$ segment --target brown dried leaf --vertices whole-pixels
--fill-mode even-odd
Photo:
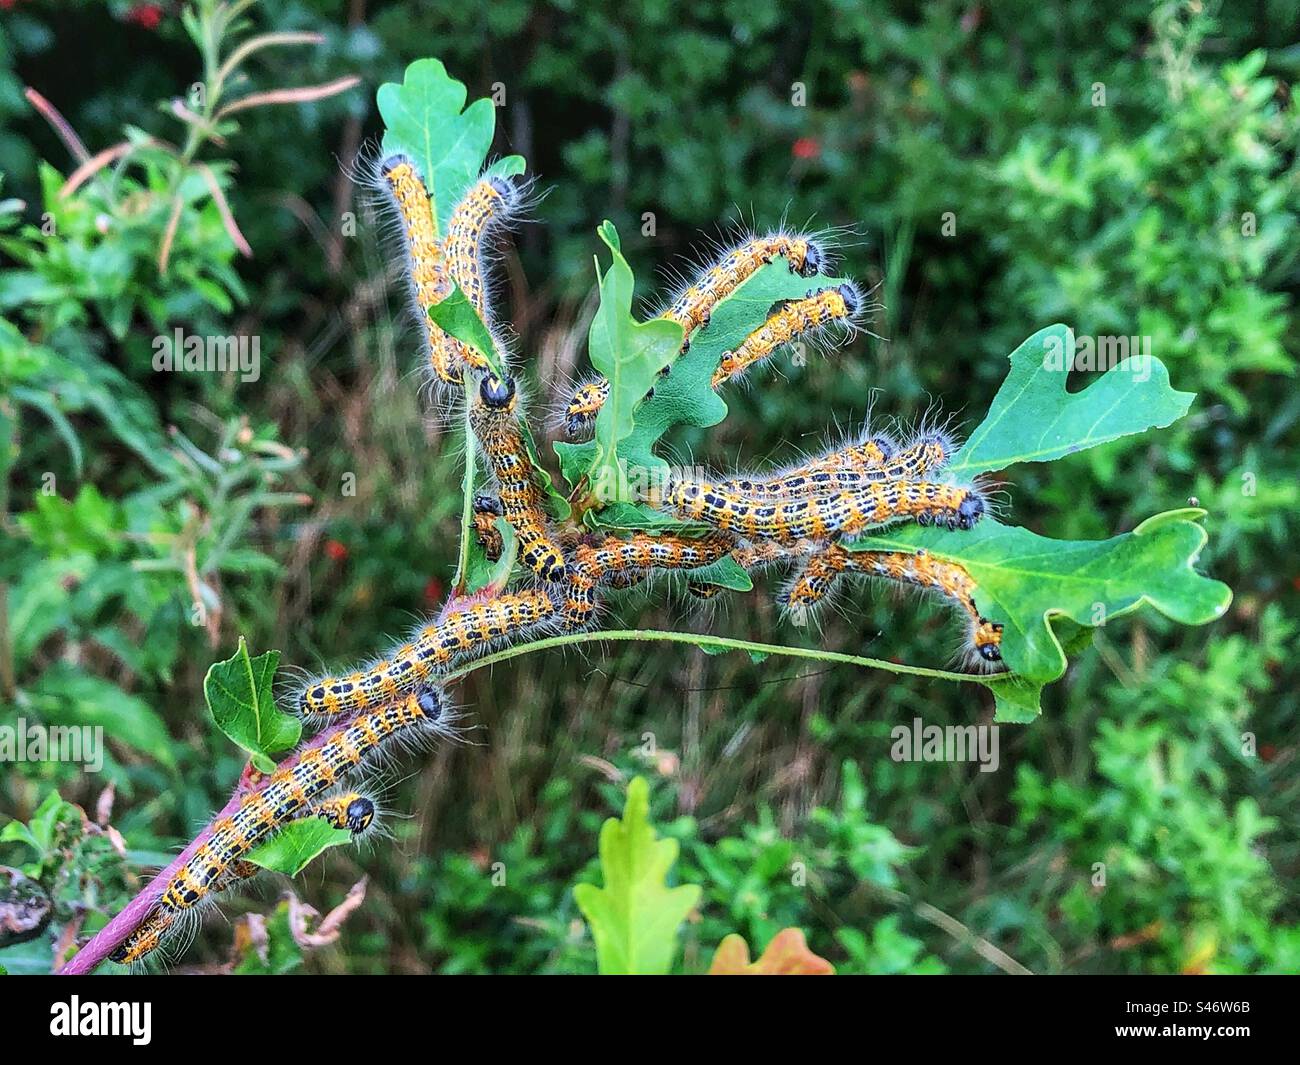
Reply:
[[[835,971],[832,965],[809,949],[802,931],[797,928],[786,928],[774,936],[759,959],[751,963],[748,945],[742,936],[735,934],[725,937],[719,946],[709,970],[709,975],[833,975]]]

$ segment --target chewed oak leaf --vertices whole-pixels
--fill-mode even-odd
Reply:
[[[1066,391],[1069,370],[1077,364],[1074,331],[1060,324],[1045,328],[1024,341],[1010,356],[1010,370],[981,424],[973,431],[947,469],[960,479],[1003,469],[1015,463],[1048,461],[1155,427],[1166,427],[1186,414],[1195,395],[1172,390],[1166,366],[1151,356],[1134,352],[1077,394]]]
[[[353,834],[346,829],[335,828],[319,817],[308,817],[287,824],[265,842],[254,848],[247,854],[247,860],[263,868],[289,876],[295,876],[319,855],[329,848],[352,843]]]
[[[727,405],[712,385],[712,377],[724,353],[737,347],[766,321],[774,306],[786,300],[804,298],[810,293],[842,284],[844,279],[819,276],[805,277],[790,269],[787,259],[777,258],[754,273],[712,310],[709,323],[693,332],[688,350],[671,362],[671,372],[654,383],[654,394],[636,407],[633,430],[620,444],[620,453],[629,471],[644,470],[653,475],[668,469],[668,463],[653,450],[668,430],[680,425],[706,428],[720,423],[728,413]],[[582,444],[556,445],[565,477],[573,484],[590,469],[595,453],[594,441]]]
[[[585,477],[596,498],[608,502],[618,498],[618,487],[626,480],[626,464],[620,466],[620,445],[634,430],[636,409],[659,381],[659,373],[673,361],[682,343],[683,333],[681,325],[662,317],[639,323],[631,313],[635,285],[633,273],[621,251],[619,236],[610,222],[604,222],[597,232],[612,254],[611,266],[602,274],[598,271],[599,306],[590,326],[588,352],[591,365],[609,382],[609,393],[596,418],[593,440],[584,445],[556,444],[566,476],[572,481]],[[571,456],[581,455],[581,473],[576,473]]]
[[[204,679],[204,695],[214,722],[232,741],[248,752],[255,767],[266,774],[275,770],[274,756],[295,746],[301,736],[301,722],[276,708],[273,692],[273,680],[280,656],[279,651],[270,651],[253,658],[249,655],[245,640],[241,636],[236,653],[230,659],[211,665]]]
[[[1147,605],[1181,624],[1201,625],[1221,617],[1232,599],[1229,587],[1196,571],[1194,565],[1208,537],[1196,520],[1204,511],[1185,509],[1154,516],[1129,532],[1101,541],[1058,541],[987,518],[970,531],[947,530],[910,525],[888,529],[848,544],[849,550],[927,551],[931,556],[960,564],[976,582],[975,603],[983,616],[1003,625],[1001,656],[1015,678],[990,685],[1001,701],[1028,714],[1036,705],[1036,694],[1030,690],[1058,679],[1066,671],[1066,654],[1052,621],[1064,618],[1081,627],[1098,627]]]

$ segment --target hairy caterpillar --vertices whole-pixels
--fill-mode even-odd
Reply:
[[[314,816],[318,816],[337,829],[349,831],[356,837],[368,831],[374,821],[376,810],[374,801],[368,797],[356,792],[349,792],[328,798],[319,803],[314,812]]]
[[[650,501],[686,520],[699,521],[750,540],[774,540],[784,543],[852,535],[897,519],[912,519],[921,524],[938,524],[953,528],[971,528],[984,512],[984,501],[974,489],[920,481],[867,481],[855,487],[799,498],[754,498],[706,481],[677,478],[670,480],[660,499]]]
[[[494,472],[505,519],[514,530],[518,541],[520,562],[546,582],[564,581],[568,574],[563,554],[552,537],[532,464],[525,446],[518,421],[518,398],[514,379],[508,376],[502,379],[490,374],[482,378],[470,410],[471,427]]]
[[[419,627],[412,639],[393,650],[388,657],[364,669],[344,676],[321,678],[308,683],[299,694],[298,711],[307,716],[330,716],[351,715],[402,700],[460,656],[468,655],[503,637],[517,634],[549,619],[555,611],[549,598],[541,590],[527,589],[479,602],[471,602],[451,610],[438,621]]]
[[[625,540],[611,536],[595,544],[580,544],[573,550],[562,620],[566,628],[579,628],[587,624],[596,608],[596,587],[602,584],[625,587],[639,579],[648,570],[693,570],[709,565],[726,555],[735,547],[735,540],[718,534],[691,539],[671,534],[658,535],[636,534]]]
[[[820,604],[843,572],[853,572],[906,584],[938,593],[957,605],[967,616],[969,646],[980,663],[992,665],[1001,661],[1001,642],[1003,626],[982,617],[974,601],[975,582],[966,569],[959,564],[937,559],[924,551],[914,553],[877,551],[851,552],[834,545],[810,557],[786,593],[786,607],[793,612]]]
[[[946,434],[932,430],[923,430],[907,447],[901,447],[891,438],[882,434],[868,435],[858,443],[833,451],[782,473],[761,479],[745,477],[725,480],[720,485],[725,491],[755,498],[780,499],[809,493],[823,493],[837,489],[851,489],[872,481],[918,481],[928,474],[941,470],[950,457],[952,446]]]
[[[663,316],[682,324],[687,336],[695,329],[708,324],[713,309],[760,268],[778,257],[786,257],[791,270],[807,277],[815,275],[824,263],[825,256],[819,245],[804,236],[776,233],[749,240],[731,249],[678,296]]]
[[[753,543],[741,543],[730,552],[731,559],[749,574],[776,563],[801,558],[822,548],[821,544],[805,541],[787,544],[767,540]],[[720,586],[691,581],[688,585],[688,592],[697,599],[706,600],[714,598],[723,590]]]
[[[373,824],[376,811],[374,800],[357,792],[349,792],[323,800],[305,815],[319,817],[337,829],[350,831],[355,839],[365,834]],[[152,911],[130,939],[112,955],[112,961],[129,964],[140,961],[159,948],[185,910],[160,907]],[[251,861],[237,859],[216,878],[209,890],[208,897],[219,895],[237,884],[255,878],[263,869]]]
[[[563,428],[566,438],[572,441],[588,438],[593,432],[595,420],[608,397],[610,388],[608,380],[602,377],[579,384],[565,409],[563,419]]]
[[[786,302],[735,349],[724,353],[712,377],[712,385],[715,389],[744,373],[748,368],[769,357],[774,351],[798,337],[806,335],[831,323],[851,321],[862,307],[862,298],[855,285],[847,282],[836,287],[809,294],[807,298]]]
[[[177,915],[197,907],[221,884],[227,882],[232,867],[278,827],[312,809],[311,802],[393,742],[423,730],[437,736],[450,736],[441,690],[425,684],[401,702],[360,715],[335,729],[323,742],[304,751],[293,765],[277,771],[260,790],[247,794],[234,813],[216,822],[207,840],[173,876],[159,898],[156,909],[172,914],[172,918],[147,919],[111,956],[113,961],[134,962],[155,949]],[[318,808],[324,817],[340,816],[347,827],[354,811],[363,831],[373,817],[373,802],[351,793],[338,799],[347,801],[340,813],[331,801]]]
[[[454,210],[449,220],[445,248],[448,272],[481,316],[487,321],[486,295],[482,274],[483,245],[488,231],[494,223],[501,223],[515,205],[516,190],[508,181],[495,177],[482,179],[472,186]],[[488,370],[487,364],[475,356],[470,366],[480,373]]]
[[[661,316],[682,325],[684,332],[683,352],[689,348],[691,332],[708,324],[714,308],[760,268],[778,257],[786,257],[791,270],[807,278],[817,274],[826,261],[826,255],[818,244],[804,236],[777,233],[751,239],[731,249],[681,293]],[[602,377],[581,384],[574,392],[564,412],[563,427],[568,440],[580,440],[589,435],[597,415],[609,396],[609,382]],[[852,316],[861,300],[853,286],[840,286],[850,288],[851,294],[841,296],[843,302],[853,299],[854,309],[837,317]]]
[[[466,346],[440,329],[428,316],[427,308],[443,301],[451,291],[451,275],[437,236],[427,189],[414,164],[406,156],[394,155],[381,161],[379,169],[402,223],[408,277],[414,294],[416,315],[427,350],[427,358],[435,379],[445,384],[460,384],[463,365],[474,356]]]
[[[497,497],[484,493],[478,493],[473,500],[473,526],[476,539],[490,562],[498,562],[504,550],[503,538],[496,526],[496,519],[503,516],[504,512],[501,502]]]

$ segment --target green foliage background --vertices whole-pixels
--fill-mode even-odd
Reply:
[[[894,724],[989,721],[992,697],[978,688],[655,645],[521,658],[465,684],[482,746],[436,752],[386,793],[394,841],[365,854],[335,848],[295,886],[323,912],[365,871],[371,892],[336,944],[294,961],[323,971],[593,972],[596,953],[573,898],[574,882],[596,882],[596,836],[634,772],[651,775],[653,821],[682,847],[675,878],[703,889],[676,966],[699,972],[725,933],[741,931],[757,953],[777,929],[798,924],[842,972],[985,972],[1021,965],[1039,973],[1298,970],[1296,511],[1299,132],[1290,86],[1300,66],[1300,6],[1290,0],[1249,5],[822,2],[791,17],[773,0],[716,7],[649,1],[619,19],[602,3],[275,3],[254,10],[259,29],[321,31],[323,46],[269,52],[249,65],[255,87],[314,84],[355,71],[365,84],[328,100],[245,112],[238,132],[205,151],[255,256],[240,258],[202,187],[189,188],[167,276],[155,264],[167,217],[164,174],[132,170],[117,214],[96,182],[66,201],[57,192],[75,162],[21,95],[32,84],[58,106],[93,152],[121,139],[124,125],[175,138],[160,108],[201,75],[173,8],[153,27],[128,3],[19,1],[0,20],[0,191],[4,265],[0,286],[1,718],[99,724],[114,738],[103,774],[38,762],[0,768],[0,860],[48,881],[64,921],[81,906],[92,929],[128,895],[139,868],[180,846],[227,794],[243,762],[203,713],[203,676],[243,636],[305,668],[366,658],[440,601],[456,567],[459,458],[414,386],[415,349],[374,221],[358,205],[338,163],[380,130],[373,89],[434,49],[477,98],[504,86],[495,154],[522,154],[548,192],[498,268],[536,412],[550,408],[582,364],[598,222],[612,219],[639,280],[680,263],[721,220],[853,227],[837,270],[881,287],[877,338],[727,394],[728,420],[677,442],[700,463],[779,462],[864,413],[917,419],[934,403],[978,422],[1021,339],[1058,319],[1086,335],[1142,335],[1196,405],[1174,427],[1008,473],[1014,522],[1055,539],[1105,539],[1194,497],[1209,511],[1203,568],[1235,589],[1231,611],[1216,625],[1185,630],[1147,611],[1107,626],[1045,697],[1045,715],[1028,729],[1003,728],[1000,771],[889,759]],[[949,659],[957,627],[944,612],[861,591],[815,635],[781,626],[768,597],[740,598],[710,622],[632,594],[618,612],[627,627],[690,625],[766,642],[818,641],[830,648],[937,665]],[[153,372],[151,339],[173,330],[261,337],[261,380]],[[129,867],[47,804],[35,834],[21,832],[53,789],[89,811],[110,782]],[[186,960],[215,965],[229,956],[229,929],[215,922]],[[49,968],[49,939],[0,953],[10,970]],[[53,214],[58,240],[20,231]],[[229,912],[272,908],[257,896],[232,900]],[[791,83],[806,85],[807,107],[791,106]]]

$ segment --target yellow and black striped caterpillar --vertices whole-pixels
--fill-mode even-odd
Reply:
[[[435,380],[445,384],[460,384],[463,365],[473,356],[468,348],[455,338],[448,335],[428,317],[427,308],[443,301],[452,290],[451,276],[436,230],[426,185],[413,164],[406,156],[394,155],[380,161],[380,172],[401,219],[408,277],[414,293],[416,318],[427,350],[427,358]]]
[[[782,233],[776,233],[749,240],[733,248],[702,273],[696,281],[681,292],[663,316],[683,325],[687,337],[695,329],[708,324],[714,308],[764,265],[779,257],[787,258],[791,270],[807,277],[815,275],[822,267],[825,257],[820,247],[808,237]]]
[[[797,338],[808,335],[834,322],[851,322],[862,306],[862,296],[852,283],[846,282],[837,287],[811,293],[806,298],[786,302],[736,348],[724,353],[711,381],[713,389],[742,375],[747,369],[769,357],[774,351]]]
[[[555,611],[548,596],[538,589],[523,589],[480,602],[470,601],[453,609],[436,622],[428,623],[417,630],[410,640],[393,649],[387,657],[363,669],[345,675],[322,677],[308,683],[299,694],[297,706],[302,715],[335,717],[360,713],[404,699],[459,658],[479,652],[498,640],[519,635],[551,619]]]
[[[802,571],[798,574],[786,593],[786,608],[793,612],[814,608],[830,592],[841,574],[850,572],[910,585],[938,593],[958,606],[967,617],[968,644],[976,663],[991,666],[1001,661],[1002,625],[990,621],[981,615],[974,601],[975,581],[961,564],[935,558],[927,552],[850,551],[833,544],[808,558]]]
[[[776,233],[749,240],[731,249],[679,295],[661,316],[682,325],[684,331],[683,352],[689,349],[691,333],[709,322],[713,310],[761,267],[782,256],[787,259],[791,270],[807,277],[815,275],[824,265],[826,257],[820,246],[806,236]],[[610,384],[602,376],[578,385],[564,411],[563,426],[567,440],[580,440],[590,436],[595,419],[608,397]],[[850,317],[860,304],[860,298],[853,286],[841,286],[840,304],[853,302],[853,308],[836,317]],[[829,305],[833,298],[828,296],[824,302]]]
[[[444,249],[449,274],[487,323],[488,319],[485,285],[482,275],[485,239],[493,225],[502,223],[514,208],[517,196],[514,186],[502,177],[482,178],[472,186],[455,208],[450,218]],[[480,359],[470,364],[477,372],[485,372],[489,368]]]
[[[736,544],[732,537],[716,534],[693,538],[671,534],[653,535],[638,533],[626,539],[610,536],[595,543],[580,543],[573,549],[562,617],[565,628],[581,628],[589,622],[597,607],[596,590],[602,584],[614,587],[629,587],[654,570],[687,571],[706,567],[730,553]]]
[[[146,918],[127,941],[111,956],[111,960],[125,964],[134,964],[141,961],[162,946],[169,934],[186,913],[185,909],[164,907],[160,904]],[[355,791],[321,801],[306,816],[318,816],[333,827],[351,832],[354,838],[361,838],[374,823],[375,807],[373,800]],[[262,872],[261,867],[250,861],[238,858],[216,878],[205,897],[216,897],[241,882],[252,879]]]
[[[951,443],[944,434],[934,431],[922,431],[907,447],[901,447],[889,437],[881,434],[868,435],[859,442],[830,452],[786,471],[763,478],[737,477],[721,481],[720,485],[725,491],[757,499],[778,499],[855,487],[871,481],[918,481],[928,474],[940,471],[950,457]]]
[[[280,827],[306,814],[318,812],[312,802],[394,742],[416,739],[420,735],[451,736],[445,699],[440,689],[425,684],[402,701],[358,716],[334,729],[317,745],[307,747],[293,764],[275,772],[261,788],[246,795],[234,812],[212,824],[210,835],[183,866],[175,872],[158,899],[154,913],[111,955],[113,961],[135,962],[154,949],[179,915],[192,911],[238,874],[236,864]],[[322,805],[318,813],[335,825],[362,831],[369,827],[374,813],[373,801],[352,793]]]
[[[471,427],[495,475],[504,517],[517,536],[520,563],[547,582],[562,582],[568,574],[563,554],[551,533],[535,471],[524,441],[519,421],[518,398],[514,379],[508,376],[503,379],[489,373],[482,378],[470,408]]]
[[[753,497],[708,481],[686,478],[671,478],[661,493],[652,493],[650,502],[686,520],[698,521],[749,540],[773,540],[788,544],[804,540],[818,541],[855,535],[876,526],[900,519],[964,529],[971,528],[984,512],[983,498],[974,489],[922,481],[865,481],[848,489],[831,484],[826,492],[791,498]]]
[[[502,517],[504,512],[501,502],[498,498],[486,493],[477,493],[473,500],[473,527],[476,539],[490,562],[498,562],[504,550],[504,544],[502,536],[496,525],[497,518]]]

